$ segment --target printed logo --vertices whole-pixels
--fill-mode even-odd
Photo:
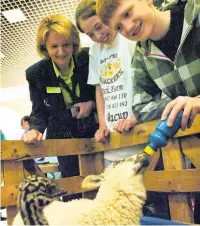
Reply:
[[[101,69],[100,73],[101,73],[100,79],[101,83],[105,84],[109,84],[113,83],[120,78],[123,72],[121,69],[121,62],[117,55],[118,54],[112,54],[112,55],[108,57],[103,60],[101,60]]]
[[[116,122],[121,119],[127,119],[128,117],[128,113],[126,110],[125,112],[113,114],[108,113],[107,116],[108,123],[109,122]]]

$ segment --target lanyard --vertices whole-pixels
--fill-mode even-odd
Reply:
[[[78,98],[77,97],[75,91],[75,90],[77,83],[72,82],[72,91],[67,84],[65,82],[60,76],[58,76],[58,80],[59,82],[63,87],[64,88],[65,88],[71,97],[74,104],[75,103],[76,103]]]

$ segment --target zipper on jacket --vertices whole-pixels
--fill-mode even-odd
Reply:
[[[179,46],[175,55],[174,62],[179,54],[180,50],[182,47],[187,37],[193,26],[191,25],[189,25],[185,32],[183,39],[182,39],[180,44],[179,45]]]
[[[183,39],[182,39],[180,44],[179,45],[177,52],[174,59],[174,68],[176,68],[176,71],[179,76],[181,80],[183,85],[184,85],[187,95],[189,95],[188,88],[187,90],[187,85],[185,83],[183,79],[182,80],[179,72],[177,68],[179,68],[175,65],[177,65],[177,60],[178,56],[180,53],[182,47],[185,41],[193,26],[191,25],[189,25],[185,32]]]

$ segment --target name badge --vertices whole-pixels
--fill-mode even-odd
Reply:
[[[47,94],[48,93],[61,93],[61,88],[59,87],[46,87]]]

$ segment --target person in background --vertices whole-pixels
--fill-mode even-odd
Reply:
[[[6,138],[2,130],[0,128],[0,140],[6,140]]]
[[[196,115],[200,113],[200,19],[200,0],[190,0],[186,1],[176,0],[169,1],[162,5],[161,10],[158,10],[154,5],[152,0],[97,0],[97,11],[100,18],[105,24],[110,26],[113,30],[117,31],[127,38],[133,41],[138,41],[135,54],[132,65],[135,70],[134,83],[134,99],[133,110],[136,117],[139,122],[144,122],[160,118],[164,120],[171,111],[167,126],[172,126],[175,119],[179,111],[184,110],[181,125],[182,130],[190,128]],[[199,210],[200,212],[200,197],[197,192],[195,199],[195,222],[200,224]],[[161,99],[162,92],[166,95],[166,99]]]
[[[24,135],[29,131],[30,125],[30,119],[31,121],[30,116],[26,115],[27,116],[22,117],[21,122],[21,127],[24,131],[24,132],[21,139],[23,140]],[[39,163],[44,163],[45,158],[38,158],[34,160],[37,162],[35,163],[41,164]]]
[[[26,115],[27,116],[23,116],[21,119],[21,127],[24,131],[24,133],[22,135],[21,139],[23,139],[24,135],[29,131],[30,123],[30,116]]]
[[[76,11],[76,23],[79,30],[83,33],[87,34],[94,42],[90,49],[89,55],[90,59],[89,64],[89,71],[88,84],[96,85],[96,99],[99,122],[99,128],[95,135],[96,141],[101,142],[107,142],[107,139],[110,132],[116,131],[120,133],[128,131],[137,123],[136,119],[132,111],[132,105],[133,101],[132,96],[133,95],[132,88],[132,76],[131,61],[134,54],[135,43],[125,39],[122,35],[117,35],[117,31],[112,31],[108,26],[104,25],[96,14],[96,0],[82,0],[78,5]],[[112,161],[127,157],[137,153],[143,150],[144,146],[123,148],[123,150],[113,150],[104,153],[105,167]]]
[[[79,32],[73,23],[64,16],[59,14],[45,16],[40,22],[37,33],[37,52],[43,59],[31,66],[26,71],[26,78],[29,84],[30,98],[32,103],[31,122],[29,131],[24,136],[23,140],[27,143],[36,143],[42,140],[44,132],[46,128],[46,139],[60,139],[83,138],[89,138],[93,137],[98,127],[94,117],[95,101],[95,88],[87,84],[88,72],[88,50],[84,48],[80,49],[80,43]],[[71,156],[57,156],[62,177],[67,177],[79,175],[79,171],[78,156],[75,155]]]
[[[57,157],[53,156],[55,157],[47,157],[37,158],[33,160],[36,162],[36,166],[34,162],[34,164],[36,168],[38,168],[37,164],[44,164],[51,163],[55,163],[57,164],[58,162]],[[21,128],[25,130],[22,137],[23,140],[23,136],[29,131],[30,125],[30,116],[26,115],[27,116],[22,117],[21,122]],[[60,174],[60,172],[50,172],[52,173],[47,173],[47,177],[53,179],[51,178],[57,179],[61,177]],[[29,161],[29,163],[24,165],[25,168],[28,168],[31,164]],[[41,171],[40,169],[37,170]],[[45,137],[42,138],[45,139]],[[44,173],[43,176],[45,176]],[[32,163],[33,165],[33,162]]]
[[[25,170],[32,175],[35,175],[45,177],[45,175],[41,170],[34,159],[30,159],[28,160],[24,160],[23,163]],[[21,118],[21,127],[24,131],[22,136],[21,139],[22,141],[26,133],[28,133],[30,127],[30,123],[31,121],[30,116],[26,115]]]

